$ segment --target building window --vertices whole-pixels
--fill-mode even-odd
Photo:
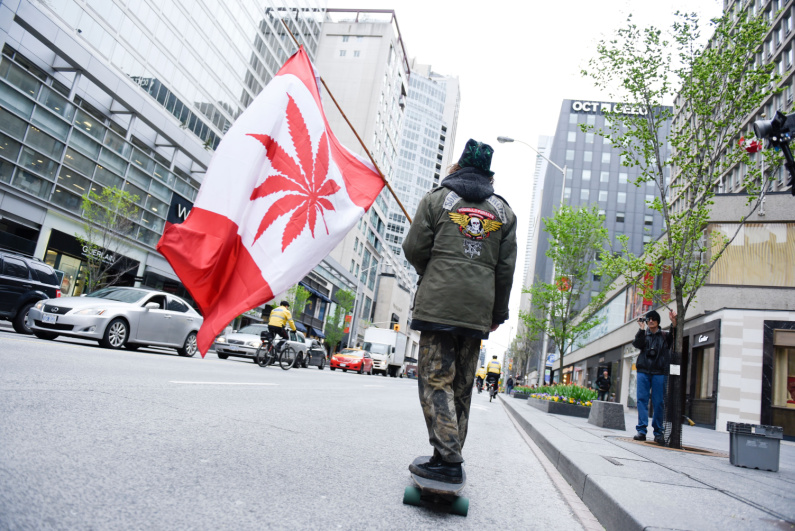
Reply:
[[[584,151],[583,157],[583,161],[586,162],[591,162],[593,158],[593,154],[592,151]]]
[[[618,222],[623,223],[625,219],[625,213],[623,212],[617,212],[616,215],[616,222]]]
[[[775,351],[774,356],[773,379],[773,406],[795,408],[795,332],[780,330],[775,330],[774,335]]]
[[[573,175],[573,169],[569,168],[567,168],[566,173],[566,179],[572,179]]]
[[[359,50],[355,50],[353,53],[353,56],[356,57],[360,57],[360,52]]]
[[[646,203],[650,205],[651,204],[654,202],[655,196],[652,194],[647,194],[645,197],[645,199]]]
[[[340,50],[339,56],[341,57],[345,57],[346,55],[346,50]]]
[[[568,131],[567,141],[570,142],[575,142],[576,140],[576,136],[577,136],[576,132],[572,131],[570,131],[569,133]]]
[[[607,164],[609,164],[611,161],[611,153],[607,152],[603,153],[602,154],[602,163]]]
[[[575,160],[574,159],[574,150],[566,150],[566,160],[571,161]]]
[[[587,189],[582,189],[580,195],[580,200],[584,202],[589,200],[589,190]]]
[[[570,200],[571,192],[571,188],[567,187],[564,190],[564,199],[568,200],[569,198]]]
[[[644,223],[646,226],[650,226],[653,225],[653,217],[654,216],[646,214],[648,215],[644,215]]]
[[[595,115],[588,115],[586,119],[587,124],[590,125],[595,125]]]
[[[644,235],[643,238],[643,243],[646,244],[650,243],[651,241],[651,236],[647,235]]]
[[[347,35],[343,36],[342,37],[342,42],[348,42],[349,40],[349,36]]]
[[[586,133],[585,138],[585,143],[588,144],[593,144],[594,142],[594,133]]]
[[[618,177],[619,175],[619,184],[626,184],[627,182],[628,176],[627,172],[619,172]]]
[[[589,170],[583,170],[582,173],[582,180],[585,181],[590,181],[591,177],[591,171]]]
[[[617,199],[618,203],[623,204],[627,203],[626,202],[626,193],[624,192],[618,192],[617,197]]]
[[[602,202],[606,202],[608,198],[608,192],[605,190],[600,190],[599,193],[599,201]]]
[[[600,174],[600,182],[609,182],[609,180],[610,172],[606,171],[601,171]]]
[[[576,114],[570,114],[569,117],[569,123],[572,124],[577,124],[578,122],[578,115]]]

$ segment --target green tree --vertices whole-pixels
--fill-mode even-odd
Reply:
[[[523,288],[523,292],[531,295],[531,311],[519,313],[532,339],[546,333],[560,355],[560,371],[563,366],[563,355],[601,321],[595,315],[604,302],[610,286],[609,278],[604,278],[598,291],[583,309],[580,301],[582,294],[591,294],[592,272],[602,273],[594,266],[598,258],[609,245],[608,232],[604,225],[604,216],[599,213],[598,206],[575,208],[564,205],[555,211],[553,217],[544,219],[545,229],[549,236],[550,247],[546,254],[554,263],[555,277],[551,283],[537,281],[532,286]]]
[[[91,190],[82,197],[82,214],[85,221],[83,226],[84,234],[75,235],[85,251],[87,264],[85,282],[85,292],[91,293],[100,287],[114,285],[126,274],[138,267],[124,256],[130,251],[125,237],[130,236],[135,227],[133,220],[137,217],[138,211],[136,204],[140,197],[114,187],[107,187],[99,194]]]
[[[705,45],[701,37],[700,23],[696,15],[677,13],[677,19],[667,33],[654,27],[640,29],[630,21],[612,39],[598,43],[597,54],[583,74],[590,77],[616,100],[632,106],[634,113],[624,113],[621,107],[605,112],[610,126],[596,131],[620,150],[624,166],[638,167],[641,173],[634,185],[655,184],[656,197],[649,207],[660,213],[666,230],[662,238],[645,246],[643,255],[635,256],[628,248],[627,238],[621,237],[623,252],[605,257],[604,271],[625,275],[627,284],[640,287],[646,298],[668,305],[668,294],[647,284],[644,279],[661,274],[663,270],[671,273],[677,315],[675,357],[682,351],[686,313],[715,263],[742,228],[745,219],[757,209],[769,184],[769,173],[762,172],[756,163],[761,159],[770,170],[781,162],[779,156],[770,150],[752,156],[738,145],[740,138],[754,136],[749,130],[754,112],[774,93],[778,92],[779,77],[773,73],[774,65],[761,60],[765,36],[769,28],[763,12],[755,17],[737,8],[709,22],[714,33]],[[706,234],[715,195],[726,173],[735,168],[748,168],[741,176],[747,199],[746,213],[737,220],[736,231],[725,236],[716,231]],[[664,123],[672,119],[670,134],[664,135]],[[666,143],[671,147],[670,157],[664,157]],[[675,101],[675,109],[663,105]]]
[[[301,315],[303,312],[310,295],[310,292],[305,288],[299,284],[296,284],[290,288],[287,293],[287,298],[290,303],[293,315],[297,317]]]
[[[355,294],[351,291],[347,290],[338,290],[334,297],[336,300],[335,309],[326,324],[325,330],[326,342],[331,346],[331,353],[336,349],[343,337],[345,324],[344,320],[347,314],[352,310],[355,298]]]

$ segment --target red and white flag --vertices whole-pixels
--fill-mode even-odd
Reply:
[[[760,152],[763,148],[762,141],[755,139],[746,139],[745,137],[741,137],[738,144],[749,153],[755,153]]]
[[[384,186],[384,182],[373,165],[341,145],[331,131],[323,110],[313,66],[302,47],[286,63],[224,136],[212,159],[194,205],[185,222],[168,226],[157,246],[193,297],[205,318],[198,335],[198,347],[203,357],[214,339],[234,317],[272,299],[299,281],[335,247],[371,205]]]

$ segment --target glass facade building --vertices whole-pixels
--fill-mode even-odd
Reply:
[[[393,179],[393,187],[407,212],[412,215],[416,212],[420,199],[430,190],[441,183],[452,161],[460,97],[458,78],[439,75],[425,65],[415,65],[410,79],[406,109],[397,160],[397,166]],[[385,236],[391,250],[397,257],[402,257],[402,243],[410,225],[394,198],[390,197],[389,219]],[[403,257],[399,264],[413,273],[413,269]]]

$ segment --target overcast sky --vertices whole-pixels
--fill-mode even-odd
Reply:
[[[595,54],[596,43],[624,25],[630,12],[638,25],[667,26],[676,10],[695,11],[707,18],[719,15],[723,3],[719,0],[571,0],[564,2],[497,0],[474,4],[447,0],[328,0],[328,8],[393,9],[409,56],[445,75],[458,76],[460,82],[461,104],[454,152],[458,155],[469,138],[488,143],[496,150],[491,167],[495,174],[495,191],[509,201],[518,218],[517,238],[519,249],[515,280],[511,300],[511,318],[495,332],[487,343],[489,355],[502,355],[516,329],[532,189],[532,171],[535,165],[535,153],[521,144],[498,144],[496,137],[501,135],[516,138],[535,146],[539,135],[554,135],[562,99],[609,100],[579,73]]]

